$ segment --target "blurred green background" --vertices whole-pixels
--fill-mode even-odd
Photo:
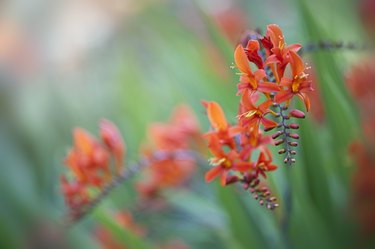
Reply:
[[[107,210],[120,210],[130,206],[135,197],[131,182],[115,190],[96,211],[82,222],[67,230],[59,226],[66,210],[59,188],[59,175],[66,171],[62,161],[71,143],[71,130],[78,125],[97,135],[97,122],[103,117],[113,120],[122,132],[127,144],[129,161],[137,159],[139,146],[145,140],[147,124],[166,120],[176,103],[188,103],[195,111],[205,132],[209,126],[200,103],[201,99],[217,101],[222,105],[229,120],[234,123],[239,99],[236,95],[237,74],[231,68],[234,48],[244,30],[258,28],[264,30],[267,24],[274,23],[281,25],[287,42],[307,44],[326,40],[367,42],[358,11],[359,2],[354,0],[194,0],[77,0],[63,1],[29,0],[1,1],[0,43],[0,248],[44,248],[33,245],[39,240],[53,240],[57,248],[100,248],[92,232],[93,227],[103,223],[111,230],[118,229],[106,214]],[[354,167],[347,152],[349,142],[361,134],[356,108],[346,89],[343,74],[354,63],[360,60],[364,53],[349,51],[320,51],[303,55],[312,63],[316,76],[321,103],[314,101],[311,109],[322,108],[301,122],[301,145],[296,164],[290,168],[284,167],[280,158],[275,155],[275,162],[282,167],[268,177],[274,192],[280,199],[281,207],[273,213],[262,207],[249,195],[234,187],[221,188],[217,182],[208,185],[204,183],[204,169],[199,171],[190,190],[178,190],[166,194],[171,206],[169,210],[161,213],[136,214],[135,220],[150,229],[150,235],[143,239],[138,239],[124,231],[117,231],[124,239],[124,248],[156,248],[155,244],[168,239],[180,239],[192,248],[360,248],[371,248],[371,243],[363,243],[357,225],[351,217],[355,210],[350,206],[351,176]],[[291,205],[286,205],[285,198],[291,198]]]

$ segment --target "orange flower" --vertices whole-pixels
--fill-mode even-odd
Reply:
[[[272,156],[271,154],[267,155],[269,156],[269,159],[266,159],[266,156],[262,151],[259,156],[258,160],[255,166],[256,173],[257,175],[260,174],[265,178],[266,178],[266,176],[265,172],[270,171],[276,170],[277,168],[277,166],[273,164],[272,163]]]
[[[233,149],[235,146],[235,142],[233,137],[241,132],[241,127],[237,126],[230,126],[226,119],[223,111],[219,104],[215,102],[202,102],[205,107],[206,107],[207,111],[208,118],[213,129],[213,131],[205,134],[206,137],[217,136],[221,144],[226,145]]]
[[[277,71],[273,70],[276,80],[278,83],[280,79],[284,74],[285,68],[289,62],[288,53],[291,51],[296,52],[300,50],[302,46],[299,44],[292,44],[287,47],[284,38],[284,36],[279,26],[275,24],[267,25],[267,31],[266,36],[262,39],[262,43],[266,49],[268,55],[266,60],[264,63],[265,65],[276,64],[277,66]]]
[[[241,104],[243,107],[244,112],[239,115],[240,122],[243,127],[248,127],[249,130],[254,129],[255,134],[259,134],[259,129],[261,122],[267,130],[271,129],[277,126],[279,124],[276,122],[265,118],[265,115],[269,113],[276,114],[268,108],[272,105],[272,100],[268,99],[257,107],[254,104],[255,100],[257,96],[250,97],[246,90],[241,99]]]
[[[188,106],[178,106],[172,114],[169,123],[158,123],[150,125],[149,130],[149,136],[150,144],[143,147],[141,152],[145,158],[149,161],[149,166],[142,171],[142,176],[136,186],[138,191],[142,197],[150,199],[159,195],[161,190],[180,186],[188,180],[196,170],[196,164],[195,159],[188,155],[185,159],[175,157],[175,154],[190,148],[201,141],[200,131],[197,119]]]
[[[306,93],[307,92],[313,91],[312,86],[312,82],[308,79],[308,75],[304,72],[305,68],[302,60],[295,51],[290,51],[290,63],[292,78],[284,77],[281,80],[280,85],[286,89],[281,91],[275,96],[275,102],[279,104],[289,100],[296,95],[304,102],[307,112],[310,108],[310,101]]]
[[[111,182],[113,175],[110,167],[111,155],[115,159],[119,174],[121,168],[125,145],[117,128],[109,121],[105,120],[101,122],[101,136],[103,141],[99,141],[89,133],[83,129],[77,128],[73,130],[74,145],[65,158],[64,163],[70,170],[69,182],[67,177],[61,176],[61,188],[66,202],[70,208],[71,215],[79,214],[81,208],[89,202],[94,196],[93,194],[89,195],[91,189],[95,189],[101,191],[103,187]]]
[[[176,107],[174,111],[171,115],[169,123],[155,123],[150,126],[148,131],[149,135],[149,140],[153,142],[156,148],[160,150],[173,150],[177,148],[181,149],[189,147],[189,143],[193,142],[194,139],[197,143],[200,137],[200,128],[197,119],[192,111],[189,107],[184,105],[179,105],[181,106]]]
[[[241,73],[240,79],[240,83],[238,85],[238,93],[242,92],[246,89],[248,89],[250,94],[252,94],[258,91],[264,93],[279,92],[279,87],[277,84],[269,82],[260,82],[266,78],[266,74],[264,70],[260,69],[253,73],[248,62],[248,58],[242,45],[238,45],[235,51],[234,56],[236,64]],[[250,47],[259,46],[259,42],[255,41],[249,41]],[[248,48],[251,49],[256,51],[256,48]],[[257,44],[258,45],[254,45],[254,42]]]
[[[232,170],[241,172],[245,172],[251,168],[251,162],[246,162],[241,160],[238,153],[234,149],[227,153],[221,148],[221,145],[217,137],[212,136],[214,137],[210,137],[209,144],[209,148],[214,157],[210,159],[210,162],[214,167],[206,173],[205,178],[206,182],[209,182],[220,175],[221,175],[221,185],[224,186],[226,185],[226,182],[229,171]]]
[[[106,181],[110,180],[109,159],[109,154],[107,150],[90,134],[86,131],[80,128],[76,128],[73,133],[74,139],[74,147],[70,151],[64,162],[68,166],[72,172],[74,176],[80,183],[85,184],[89,184],[94,185],[99,187],[103,185]],[[105,179],[99,176],[104,173]]]

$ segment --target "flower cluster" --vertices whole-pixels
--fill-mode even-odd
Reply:
[[[198,145],[200,140],[201,135],[198,122],[192,110],[188,106],[182,105],[177,107],[172,114],[169,123],[155,123],[149,126],[148,133],[149,143],[143,146],[141,150],[142,156],[146,158],[150,165],[143,170],[140,179],[136,185],[139,194],[144,198],[152,198],[158,196],[161,191],[166,188],[171,188],[178,187],[189,179],[195,171],[196,167],[195,158],[191,150],[194,144]]]
[[[222,185],[238,182],[243,183],[245,188],[250,190],[254,197],[271,209],[276,208],[275,198],[270,196],[268,189],[259,186],[259,175],[266,177],[266,172],[275,170],[277,166],[272,163],[272,155],[268,147],[273,144],[285,146],[279,150],[279,154],[286,154],[284,162],[290,164],[296,161],[294,156],[297,152],[291,148],[299,145],[295,140],[299,138],[298,134],[290,131],[300,128],[298,124],[289,122],[290,118],[304,118],[305,114],[300,110],[295,109],[289,110],[291,101],[296,96],[302,100],[308,112],[310,108],[310,102],[306,93],[312,91],[311,82],[306,72],[306,68],[301,58],[297,53],[302,46],[298,44],[286,45],[282,32],[277,25],[268,25],[266,36],[254,35],[250,36],[246,46],[238,45],[234,53],[235,63],[240,72],[240,77],[237,94],[241,96],[236,124],[230,126],[219,104],[215,102],[203,102],[212,128],[205,136],[208,141],[208,146],[214,157],[210,161],[213,168],[206,173],[206,182],[220,176]],[[276,129],[278,130],[271,136],[266,136],[264,132]],[[251,160],[256,156],[257,160]]]
[[[125,145],[120,133],[114,124],[107,120],[100,121],[100,133],[101,139],[100,141],[86,131],[80,128],[76,128],[73,133],[74,141],[74,145],[66,157],[64,163],[69,169],[69,175],[61,177],[61,187],[66,203],[69,207],[72,218],[80,214],[89,202],[94,199],[96,195],[102,191],[104,187],[112,181],[114,176],[119,175],[123,169],[123,159],[125,152]],[[115,169],[110,168],[112,159],[115,165]]]

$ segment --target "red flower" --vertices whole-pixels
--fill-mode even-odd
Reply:
[[[232,170],[242,172],[249,170],[251,167],[251,162],[246,162],[241,160],[238,153],[234,150],[232,150],[227,153],[221,148],[221,145],[217,137],[212,136],[214,137],[210,137],[209,144],[209,148],[214,157],[210,159],[210,162],[214,167],[206,173],[205,178],[206,182],[209,182],[220,175],[221,181],[221,185],[224,186],[226,185],[226,181],[229,171]]]
[[[310,108],[310,101],[306,93],[312,91],[313,91],[312,86],[312,82],[308,79],[308,75],[304,71],[305,67],[302,60],[295,51],[290,51],[290,63],[292,78],[284,77],[281,80],[280,85],[285,89],[278,93],[275,97],[275,101],[279,104],[289,100],[296,95],[304,102],[307,112]]]
[[[116,162],[118,169],[118,173],[120,173],[125,146],[118,130],[111,122],[106,120],[101,122],[101,136],[103,141],[99,141],[86,131],[80,128],[77,128],[73,130],[74,145],[65,158],[64,163],[71,171],[69,179],[63,175],[61,178],[61,188],[64,195],[65,201],[70,208],[70,211],[73,216],[79,214],[80,210],[94,197],[90,190],[95,189],[101,191],[103,187],[111,182],[113,175],[110,168],[110,157],[113,156]]]
[[[136,185],[138,191],[143,198],[151,199],[159,195],[161,190],[171,188],[180,187],[192,176],[196,169],[196,163],[194,158],[188,156],[184,159],[176,158],[174,154],[188,149],[201,142],[201,135],[197,119],[188,106],[178,106],[172,114],[169,123],[161,123],[151,124],[148,131],[149,135],[149,144],[143,147],[141,154],[148,160],[150,165],[142,171],[142,176],[139,180]]]
[[[267,31],[266,36],[262,39],[262,43],[266,49],[267,53],[267,58],[264,64],[266,65],[275,64],[277,65],[277,70],[275,71],[272,65],[270,66],[273,70],[277,83],[284,74],[285,69],[289,61],[288,54],[290,51],[297,52],[302,46],[299,44],[293,44],[286,46],[283,33],[277,24],[272,24],[267,26]]]
[[[205,134],[206,137],[217,136],[221,144],[226,145],[233,149],[235,146],[235,142],[233,137],[241,132],[241,127],[237,126],[230,126],[226,119],[223,111],[219,104],[215,102],[203,102],[203,105],[206,107],[207,111],[208,118],[213,129],[214,130]]]
[[[240,83],[238,85],[238,93],[242,92],[246,89],[248,89],[250,94],[252,94],[258,91],[264,93],[279,92],[279,87],[277,84],[269,82],[260,82],[265,79],[266,79],[266,75],[264,70],[260,69],[253,73],[250,67],[249,63],[248,58],[242,45],[238,45],[235,51],[234,56],[236,64],[241,73],[240,79]],[[249,41],[248,46],[248,51],[257,51],[256,46],[260,47],[258,41]],[[258,57],[255,56],[254,53],[249,53],[251,59],[258,61]]]
[[[259,156],[258,160],[255,166],[256,173],[257,175],[260,174],[265,178],[266,178],[266,176],[265,172],[270,171],[276,170],[277,168],[278,167],[274,164],[272,164],[272,155],[270,154],[268,155],[269,159],[266,159],[266,156],[262,151]]]
[[[265,118],[265,115],[269,113],[276,114],[268,108],[272,105],[272,100],[268,99],[257,107],[254,104],[256,96],[250,97],[247,91],[245,91],[241,99],[241,103],[243,111],[239,116],[240,121],[242,126],[247,128],[249,130],[254,130],[255,134],[259,134],[259,129],[261,122],[266,129],[271,129],[277,126],[278,123],[269,119]]]

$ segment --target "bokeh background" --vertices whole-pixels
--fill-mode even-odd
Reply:
[[[98,242],[94,231],[96,226],[103,226],[117,234],[125,233],[122,248],[155,248],[169,240],[178,240],[190,248],[373,248],[374,229],[364,229],[356,216],[359,199],[353,202],[353,176],[359,170],[348,149],[353,140],[363,137],[359,108],[345,84],[345,74],[354,64],[360,64],[370,53],[368,49],[345,49],[305,52],[304,57],[313,66],[316,92],[313,97],[312,111],[301,124],[301,145],[296,164],[292,168],[282,167],[269,178],[273,190],[280,199],[281,207],[274,213],[262,207],[249,195],[234,187],[221,188],[217,182],[208,185],[204,183],[204,168],[197,172],[190,188],[166,194],[170,207],[162,212],[135,213],[135,220],[150,230],[146,236],[140,237],[129,231],[118,231],[106,213],[130,207],[135,196],[131,181],[118,188],[90,215],[81,222],[68,229],[61,227],[66,209],[59,187],[59,175],[67,169],[61,164],[72,141],[71,130],[78,125],[97,135],[97,122],[104,117],[114,121],[123,133],[128,147],[128,160],[135,160],[138,156],[139,146],[145,140],[147,127],[151,122],[167,120],[175,104],[186,103],[195,110],[204,131],[210,127],[200,102],[203,99],[220,102],[230,120],[235,121],[239,98],[235,95],[238,77],[232,68],[234,48],[245,30],[259,28],[264,31],[267,24],[274,23],[281,25],[288,43],[315,44],[329,40],[360,45],[371,43],[371,30],[375,4],[370,0],[166,0],[13,0],[0,1],[0,248],[103,248]],[[289,225],[285,229],[282,220],[288,213]],[[285,198],[292,198],[292,206],[284,205]],[[275,155],[275,162],[282,166],[282,160]],[[185,248],[177,243],[173,248]],[[375,208],[369,214],[374,216]]]

